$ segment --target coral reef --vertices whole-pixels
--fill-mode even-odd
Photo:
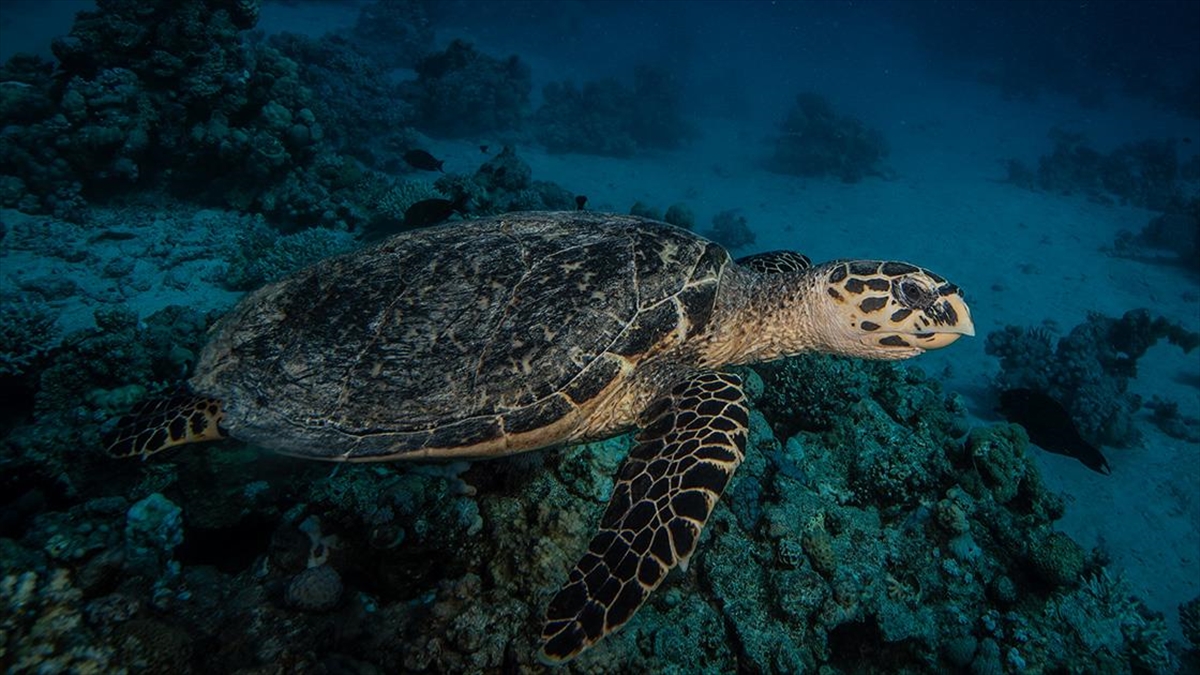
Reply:
[[[1032,645],[1046,650],[1048,654],[1058,656],[1076,652],[1082,648],[1095,655],[1093,668],[1100,672],[1144,672],[1164,675],[1178,672],[1178,659],[1169,649],[1162,617],[1151,614],[1133,594],[1126,579],[1101,570],[1084,580],[1077,591],[1054,597],[1046,606],[1044,619],[1058,626],[1056,631],[1029,635]]]
[[[532,179],[532,170],[516,153],[513,147],[507,146],[486,162],[471,176],[452,173],[439,178],[433,187],[453,200],[463,200],[469,207],[472,214],[481,216],[517,211],[540,210],[570,210],[575,208],[574,194],[555,183]]]
[[[1080,582],[1085,566],[1085,553],[1082,548],[1065,534],[1058,532],[1051,532],[1036,539],[1029,546],[1029,558],[1033,571],[1044,581],[1054,587],[1074,587]]]
[[[668,208],[663,217],[664,221],[675,226],[690,230],[694,229],[695,223],[695,216],[693,212],[686,204],[680,203],[675,203]]]
[[[173,551],[183,542],[182,521],[182,509],[161,494],[156,492],[132,505],[127,512],[124,536],[126,565],[132,568],[147,571],[151,577],[161,574],[173,556]]]
[[[629,213],[632,215],[659,221],[663,220],[663,214],[661,210],[638,200],[630,208]]]
[[[1141,231],[1136,234],[1128,231],[1119,232],[1111,250],[1112,255],[1150,262],[1164,262],[1178,265],[1200,275],[1200,197],[1193,197],[1180,209],[1160,214],[1151,219]]]
[[[355,43],[356,48],[365,52],[386,69],[407,68],[413,66],[432,49],[434,33],[426,3],[420,0],[378,0],[363,5],[346,41]]]
[[[746,217],[739,214],[737,209],[723,210],[712,218],[712,228],[704,235],[731,250],[741,249],[752,245],[756,240],[756,235],[749,227]]]
[[[270,46],[245,42],[242,34],[257,22],[258,3],[253,0],[190,0],[186,2],[108,0],[98,3],[96,12],[80,12],[69,34],[51,45],[60,65],[58,71],[23,57],[11,60],[0,77],[22,93],[3,107],[12,114],[0,139],[0,182],[4,187],[4,203],[77,221],[87,218],[87,199],[107,198],[161,185],[190,199],[263,213],[281,222],[299,224],[355,222],[358,214],[337,178],[346,160],[331,152],[324,140],[324,128],[311,110],[316,100],[300,79],[297,64]]]
[[[547,84],[543,90],[543,103],[533,117],[535,137],[552,153],[577,153],[625,157],[647,149],[667,149],[679,146],[696,135],[695,127],[684,119],[681,88],[666,71],[645,65],[635,68],[633,86],[629,87],[612,78],[584,83],[582,89],[570,81]]]
[[[266,283],[275,281],[290,273],[324,258],[351,250],[357,245],[352,235],[347,232],[323,228],[311,228],[283,236],[260,220],[255,220],[239,234],[237,246],[227,254],[228,270],[222,281],[230,288],[237,290],[252,290]]]
[[[1017,159],[1006,160],[1009,181],[1025,189],[1038,189],[1063,195],[1082,194],[1099,201],[1110,203],[1116,201],[1155,210],[1173,212],[1181,210],[1185,202],[1179,161],[1173,141],[1149,139],[1125,144],[1106,154],[1088,146],[1085,135],[1055,128],[1048,135],[1055,145],[1050,154],[1039,157],[1036,173]]]
[[[1163,317],[1153,317],[1147,309],[1128,310],[1119,320],[1094,313],[1065,337],[1056,338],[1046,330],[1009,326],[988,334],[985,350],[1000,359],[1001,370],[993,384],[998,390],[1025,387],[1044,391],[1063,404],[1084,436],[1105,445],[1126,446],[1139,438],[1132,417],[1143,405],[1140,399],[1128,393],[1128,381],[1137,375],[1137,360],[1159,340],[1164,339],[1188,353],[1200,345],[1200,336]]]
[[[57,338],[56,320],[58,315],[45,302],[32,300],[0,301],[0,378],[20,376],[32,367],[37,360],[43,357],[56,342]]]
[[[1182,629],[1185,638],[1190,644],[1193,650],[1200,650],[1200,595],[1187,602],[1183,603],[1179,606],[1179,611]]]
[[[693,212],[686,204],[680,203],[673,204],[664,212],[660,209],[638,200],[629,209],[629,214],[661,221],[689,230],[693,230],[695,226],[695,216]],[[731,232],[735,236],[745,236],[746,232]],[[730,210],[729,215],[736,220],[736,212]],[[735,222],[732,230],[738,230]],[[749,233],[752,239],[753,233]]]
[[[267,44],[298,64],[298,75],[305,86],[315,94],[308,104],[316,119],[321,120],[324,136],[336,151],[360,160],[367,167],[399,173],[403,170],[402,154],[416,143],[416,132],[411,128],[416,116],[415,108],[403,98],[402,86],[388,77],[388,69],[381,61],[402,57],[399,49],[393,52],[370,50],[364,53],[365,45],[376,44],[329,34],[316,38],[288,33],[270,35]],[[387,14],[402,11],[419,3],[387,2],[365,6],[362,13],[379,12]],[[374,27],[382,31],[388,22]]]
[[[333,609],[341,599],[343,591],[343,585],[340,575],[328,565],[322,564],[305,570],[297,574],[289,581],[285,591],[285,599],[288,605],[298,609],[317,612],[324,612]]]
[[[528,67],[515,55],[499,60],[482,53],[469,43],[456,39],[443,51],[424,56],[415,66],[418,79],[405,84],[405,96],[415,107],[418,128],[431,134],[450,137],[463,137],[518,129],[528,106],[531,87],[531,75]]]
[[[332,473],[322,465],[260,456],[238,443],[182,450],[145,464],[58,463],[74,487],[50,500],[30,501],[0,532],[0,601],[12,609],[2,621],[4,657],[33,669],[94,662],[105,673],[147,664],[174,672],[247,672],[288,663],[296,672],[524,672],[532,670],[542,609],[592,533],[630,439],[620,436],[598,444],[466,465],[383,467],[351,465]],[[787,360],[756,371],[743,369],[753,403],[747,457],[720,504],[687,571],[671,575],[631,624],[567,667],[568,672],[733,672],[741,665],[766,673],[868,668],[925,672],[967,667],[990,672],[1091,670],[1164,672],[1173,662],[1160,623],[1064,535],[1049,530],[1064,505],[1042,488],[1019,429],[1004,425],[967,431],[962,404],[913,368],[820,356]],[[117,313],[66,349],[74,360],[118,336],[135,345],[149,334],[130,313]],[[84,375],[78,389],[143,376],[165,344],[152,342],[123,377]],[[49,462],[48,453],[28,454],[16,431],[6,441],[0,460],[9,474],[16,451],[28,462]],[[44,405],[65,415],[79,400],[53,397]],[[203,321],[186,330],[200,336]]]
[[[765,165],[771,171],[802,176],[835,176],[848,183],[858,182],[865,176],[879,173],[879,163],[888,153],[886,142],[879,131],[868,128],[855,118],[838,114],[827,99],[815,93],[807,92],[798,95],[793,106],[787,113],[775,141],[775,151]]]

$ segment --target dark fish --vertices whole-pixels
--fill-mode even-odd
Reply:
[[[445,162],[436,159],[429,153],[423,150],[417,149],[406,151],[403,157],[406,163],[417,169],[429,171],[443,171],[442,167]]]
[[[489,150],[489,146],[487,145],[480,145],[479,148],[483,154],[487,154]]]
[[[88,244],[104,241],[125,241],[135,239],[137,235],[131,232],[122,231],[109,229],[105,229],[88,239]]]
[[[577,195],[575,198],[575,202],[578,210],[584,210],[586,203],[588,198],[583,195]]]
[[[1000,410],[1009,421],[1019,424],[1026,429],[1031,441],[1046,451],[1075,458],[1093,470],[1107,475],[1111,474],[1110,467],[1100,450],[1082,438],[1067,411],[1058,401],[1041,391],[1025,388],[1005,390],[1000,396]]]
[[[433,198],[422,200],[411,205],[404,211],[404,229],[412,229],[430,226],[446,221],[455,213],[463,214],[467,199],[465,195],[453,201],[439,198]]]

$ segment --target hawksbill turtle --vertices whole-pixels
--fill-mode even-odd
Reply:
[[[231,436],[292,456],[350,462],[494,457],[605,438],[637,428],[634,447],[622,464],[597,533],[546,611],[540,657],[547,662],[568,661],[629,621],[670,570],[689,560],[711,511],[744,456],[749,414],[740,377],[723,369],[813,351],[884,360],[906,359],[975,333],[961,289],[936,274],[904,262],[844,260],[815,265],[798,253],[780,251],[734,260],[723,247],[683,229],[637,217],[576,211],[519,213],[402,233],[372,248],[328,259],[250,294],[214,326],[189,383],[191,393],[142,405],[108,436],[111,455],[144,457],[174,445]]]

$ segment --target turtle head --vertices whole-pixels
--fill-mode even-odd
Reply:
[[[820,297],[816,314],[826,342],[823,346],[827,351],[864,358],[883,360],[900,360],[949,345],[963,335],[974,336],[974,326],[962,292],[958,287],[937,274],[904,262],[855,260],[826,263],[810,270],[816,277]]]

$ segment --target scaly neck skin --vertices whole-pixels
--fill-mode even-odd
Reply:
[[[830,349],[820,338],[826,334],[820,329],[820,311],[814,299],[820,284],[819,277],[808,272],[763,275],[731,265],[724,272],[709,331],[699,343],[701,365],[708,368],[764,362],[809,351]]]

